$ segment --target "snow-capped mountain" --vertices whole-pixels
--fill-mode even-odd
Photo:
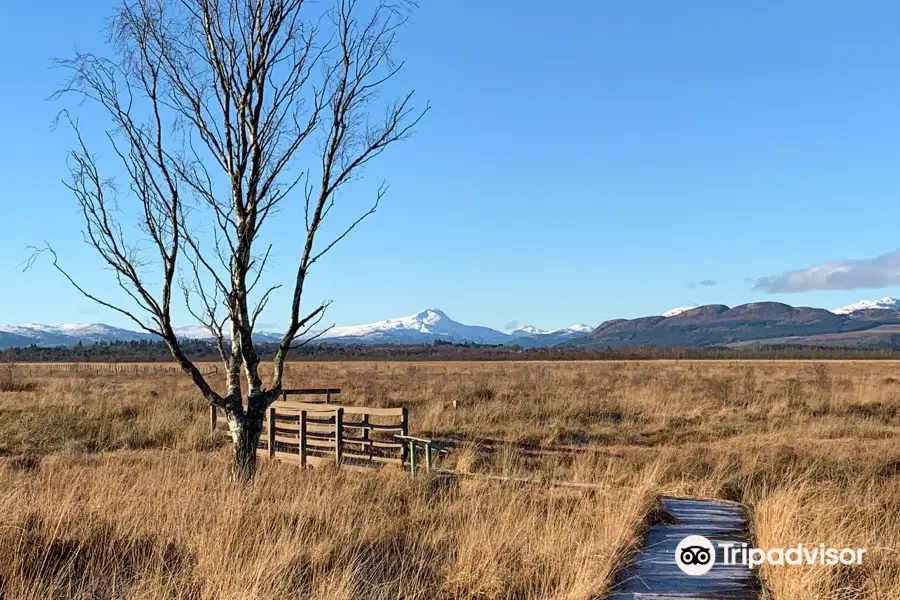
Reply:
[[[333,327],[318,338],[319,341],[343,343],[396,344],[413,344],[430,343],[436,340],[457,343],[503,344],[513,339],[509,335],[487,327],[466,325],[455,321],[438,309],[425,309],[411,316],[384,320],[364,325]]]
[[[679,307],[671,309],[661,315],[667,318],[672,317],[692,309],[697,307],[697,304],[692,306],[684,307]]]
[[[577,324],[566,328],[548,329],[540,329],[536,327],[528,325],[522,326],[505,332],[515,337],[524,337],[538,335],[567,334],[587,333],[593,330],[592,326],[581,324]]]
[[[172,327],[177,337],[185,339],[214,341],[214,337],[208,328],[202,325],[190,325],[184,326]],[[283,334],[278,332],[254,331],[254,340],[261,343],[275,343],[280,341]],[[223,333],[226,339],[230,338],[230,332],[227,325]]]
[[[178,337],[186,339],[203,340],[212,339],[213,335],[207,327],[200,325],[189,325],[187,326],[183,326],[173,327],[173,330]]]
[[[510,345],[517,345],[525,347],[544,347],[551,346],[569,341],[578,337],[585,336],[593,330],[593,327],[583,324],[577,324],[566,328],[550,329],[541,329],[527,325],[506,332],[514,338],[506,344]]]
[[[152,340],[157,337],[144,332],[133,331],[102,324],[87,324],[77,323],[53,325],[31,324],[17,326],[13,325],[0,326],[0,347],[36,345],[41,346],[50,346],[75,345],[79,343],[87,343],[121,341]]]
[[[863,310],[878,309],[900,311],[900,300],[892,297],[886,297],[876,300],[861,300],[857,302],[837,308],[830,311],[837,314],[848,314],[854,312]]]
[[[532,347],[550,346],[588,334],[593,327],[581,324],[559,329],[541,329],[530,326],[520,327],[508,332],[503,332],[487,327],[463,324],[455,321],[439,309],[426,309],[410,316],[385,320],[363,325],[333,327],[326,331],[313,332],[309,335],[320,334],[315,342],[377,344],[429,344],[435,341],[497,345],[510,344]],[[155,335],[98,324],[44,325],[32,324],[20,326],[0,326],[0,349],[17,346],[72,346],[80,343],[144,340],[156,340]],[[184,339],[211,340],[212,336],[204,326],[194,325],[175,327],[176,335]],[[258,342],[280,342],[282,332],[262,332],[253,334]]]
[[[511,339],[501,332],[485,327],[465,325],[452,320],[443,312],[437,309],[427,309],[407,317],[395,318],[362,325],[332,327],[326,331],[313,331],[308,335],[318,335],[316,340],[320,342],[351,343],[420,344],[440,340],[459,343],[501,344]],[[208,329],[200,325],[178,327],[174,330],[180,337],[203,340],[212,338]],[[257,341],[263,342],[280,340],[282,334],[274,332],[255,332],[254,336]]]
[[[374,344],[428,344],[438,341],[495,345],[506,344],[518,344],[530,346],[546,346],[556,344],[590,332],[593,328],[587,325],[579,324],[567,328],[551,329],[540,329],[529,325],[503,332],[487,327],[462,324],[452,319],[439,309],[425,309],[410,316],[383,320],[368,324],[349,326],[337,326],[325,331],[320,330],[311,332],[310,336],[317,335],[316,342]],[[194,339],[211,339],[208,330],[201,326],[176,327],[176,333],[182,337]],[[282,334],[277,332],[255,332],[255,338],[261,342],[278,342]]]

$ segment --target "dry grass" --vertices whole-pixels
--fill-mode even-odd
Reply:
[[[247,494],[226,482],[227,448],[206,435],[205,413],[189,383],[174,375],[103,377],[88,373],[13,378],[36,388],[0,393],[0,596],[7,598],[476,598],[485,599],[602,598],[634,544],[657,493],[722,497],[746,503],[758,545],[768,547],[823,543],[870,548],[862,567],[768,567],[765,578],[778,600],[900,599],[900,381],[894,378],[900,364],[883,362],[682,362],[598,363],[294,363],[288,372],[291,386],[341,385],[346,404],[409,406],[412,431],[459,441],[459,448],[442,466],[466,472],[597,484],[599,489],[583,490],[462,478],[457,485],[407,477],[390,469],[374,475],[323,470],[301,474],[289,465],[266,465]]]
[[[348,598],[585,598],[608,583],[617,553],[632,539],[628,524],[640,518],[649,485],[633,492],[631,507],[623,513],[610,495],[593,497],[580,493],[545,493],[538,488],[517,489],[477,483],[444,488],[437,481],[413,480],[394,470],[368,476],[326,469],[298,476],[296,469],[281,464],[265,468],[249,490],[236,489],[222,478],[226,466],[218,456],[166,451],[142,451],[105,457],[68,455],[48,457],[27,476],[8,468],[0,477],[0,506],[8,526],[0,530],[0,574],[7,598]]]

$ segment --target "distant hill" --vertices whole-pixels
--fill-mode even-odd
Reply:
[[[835,346],[844,343],[856,347],[876,347],[892,344],[892,335],[900,334],[900,311],[884,309],[866,309],[840,314],[819,308],[797,307],[775,302],[758,302],[732,307],[721,305],[707,305],[680,311],[670,316],[651,316],[627,320],[621,319],[604,322],[587,336],[567,342],[567,346],[593,348],[612,347],[626,345],[683,346],[687,347],[738,346],[751,342],[757,345],[784,344]]]

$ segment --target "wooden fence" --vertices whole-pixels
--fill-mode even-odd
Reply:
[[[289,401],[274,402],[268,410],[264,432],[261,437],[258,454],[303,466],[328,462],[347,467],[369,467],[385,464],[405,465],[407,457],[407,445],[392,436],[396,435],[408,435],[408,414],[406,408],[375,408]]]

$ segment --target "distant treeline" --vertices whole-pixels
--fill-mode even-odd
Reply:
[[[760,348],[735,349],[718,347],[704,348],[638,346],[601,349],[557,348],[526,349],[515,347],[441,343],[426,345],[361,345],[316,344],[296,349],[292,355],[295,359],[332,361],[361,360],[389,360],[393,361],[444,360],[496,361],[509,360],[643,360],[666,359],[750,359],[768,360],[793,359],[838,360],[900,359],[900,350],[886,348],[868,349],[798,346],[772,346]],[[172,360],[165,343],[150,341],[130,341],[126,342],[103,342],[65,347],[43,347],[33,346],[7,349],[0,352],[0,360],[7,362],[164,362]],[[183,341],[183,348],[187,355],[198,361],[217,361],[218,356],[214,346],[205,341]],[[275,355],[276,344],[259,345],[260,355],[266,359]]]

